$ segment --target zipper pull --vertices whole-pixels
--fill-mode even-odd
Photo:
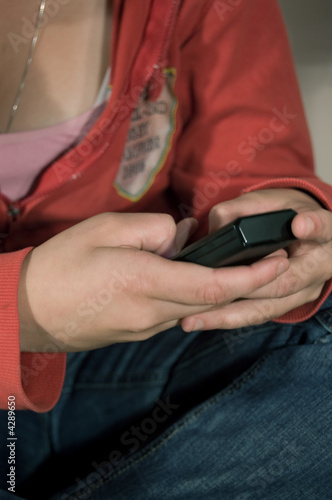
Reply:
[[[20,208],[15,204],[10,204],[8,208],[7,213],[8,217],[12,218],[13,222],[14,220],[15,222],[20,214]]]
[[[162,67],[158,64],[153,64],[153,72],[151,77],[145,90],[146,92],[144,96],[144,100],[156,101],[162,91],[163,86],[165,81],[165,78]]]

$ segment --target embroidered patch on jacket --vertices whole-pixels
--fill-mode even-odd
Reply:
[[[175,130],[177,101],[173,90],[176,76],[176,68],[164,69],[165,81],[162,91],[157,100],[153,102],[142,98],[133,113],[122,160],[114,184],[117,191],[121,196],[133,201],[139,200],[152,185],[156,175],[161,169],[165,162],[172,143],[172,138]]]

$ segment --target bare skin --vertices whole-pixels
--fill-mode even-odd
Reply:
[[[234,200],[218,204],[211,212],[211,231],[239,216],[284,208],[293,208],[300,213],[293,221],[293,230],[299,241],[292,247],[289,258],[282,252],[252,265],[214,270],[191,264],[168,261],[163,255],[172,255],[182,246],[196,223],[190,219],[177,226],[171,217],[157,214],[103,214],[89,219],[56,236],[33,250],[24,261],[20,278],[19,299],[20,338],[22,351],[44,351],[50,344],[59,351],[75,351],[98,348],[117,342],[142,340],[179,323],[185,330],[242,327],[277,318],[291,310],[318,298],[326,281],[332,277],[332,215],[309,195],[293,189],[272,189],[248,194]],[[13,129],[19,131],[48,126],[78,115],[92,106],[108,63],[110,33],[105,27],[110,21],[111,12],[106,0],[91,2],[72,0],[63,5],[54,16],[50,16],[41,31],[35,56]],[[31,43],[22,43],[16,54],[8,37],[10,32],[22,35],[23,17],[32,20],[39,10],[40,0],[12,0],[8,11],[8,0],[0,0],[0,58],[0,131],[5,129]]]
[[[46,8],[43,23],[40,30],[35,52],[21,100],[11,131],[24,131],[53,125],[76,116],[88,110],[93,104],[109,63],[110,31],[112,11],[111,7],[112,3],[105,0],[88,1],[71,0],[61,5],[55,2],[56,10]],[[26,63],[31,43],[31,37],[40,5],[40,0],[11,0],[9,9],[7,0],[0,0],[0,132],[5,130]]]
[[[299,213],[294,219],[292,225],[293,232],[299,240],[291,246],[289,257],[289,269],[279,278],[257,290],[248,294],[243,293],[243,300],[232,302],[225,306],[214,311],[188,317],[183,320],[182,325],[185,330],[224,328],[239,328],[255,324],[259,324],[278,318],[298,307],[316,300],[321,295],[324,285],[332,276],[332,215],[330,211],[324,210],[318,202],[310,195],[295,189],[269,189],[246,194],[236,199],[216,205],[210,213],[210,229],[213,230],[240,216],[256,213],[287,208],[292,208]]]
[[[144,340],[159,332],[178,324],[187,316],[219,308],[272,282],[289,267],[288,259],[282,255],[269,258],[250,266],[215,270],[193,264],[170,261],[161,255],[174,253],[181,247],[192,229],[193,220],[185,220],[177,227],[170,216],[159,214],[102,214],[91,218],[63,232],[36,248],[26,257],[22,268],[19,291],[19,305],[22,351],[43,351],[54,347],[59,351],[71,351],[90,350],[118,342]]]
[[[238,216],[290,207],[298,211],[292,225],[293,232],[300,239],[293,246],[288,257],[282,252],[264,259],[250,266],[238,266],[229,268],[211,269],[193,264],[169,261],[162,256],[175,254],[183,245],[195,226],[193,219],[182,221],[177,227],[170,216],[154,214],[103,214],[91,218],[56,236],[31,252],[24,261],[19,288],[19,306],[21,330],[21,347],[23,351],[47,350],[50,344],[60,351],[76,351],[93,349],[118,342],[143,340],[179,323],[185,331],[213,329],[240,328],[272,320],[319,297],[326,281],[332,277],[332,214],[321,207],[310,195],[291,189],[272,189],[254,192],[215,206],[211,213],[211,229],[213,230]]]

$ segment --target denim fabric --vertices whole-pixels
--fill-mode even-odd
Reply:
[[[144,342],[117,345],[91,352],[69,354],[64,388],[58,404],[48,413],[19,412],[17,416],[17,495],[8,494],[3,471],[1,477],[0,499],[12,498],[66,500],[73,499],[110,500],[202,500],[286,500],[290,499],[329,500],[332,494],[332,297],[313,318],[303,323],[284,325],[273,323],[231,331],[220,331],[185,333],[179,328],[168,330]],[[0,412],[1,437],[6,435],[6,412]],[[5,456],[7,452],[2,438],[1,445],[1,471],[6,470]]]

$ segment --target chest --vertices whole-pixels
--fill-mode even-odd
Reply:
[[[40,12],[40,0],[23,2],[19,0],[13,0],[9,11],[7,0],[0,0],[1,17],[0,22],[0,132],[5,131],[27,64],[33,41],[33,36],[37,34],[37,40],[11,131],[20,131],[46,127],[67,120],[84,112],[92,106],[109,63],[112,16],[112,6],[109,0],[96,0],[89,2],[81,0],[73,0],[63,5],[56,3],[46,3],[39,29],[36,34],[37,19]]]

